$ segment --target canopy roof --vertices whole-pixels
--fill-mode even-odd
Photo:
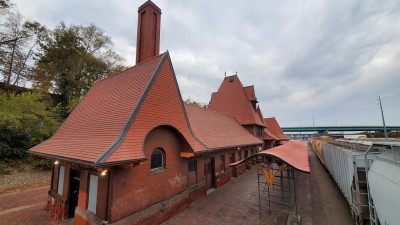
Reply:
[[[286,142],[282,145],[266,150],[260,152],[252,155],[240,161],[233,163],[228,165],[232,166],[236,166],[244,162],[255,158],[258,156],[269,156],[276,157],[280,159],[295,168],[303,172],[310,173],[310,168],[308,158],[308,150],[306,142],[300,141],[292,141],[294,140]]]

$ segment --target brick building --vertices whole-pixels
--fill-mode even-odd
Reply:
[[[146,224],[159,223],[188,207],[190,203],[230,181],[232,176],[239,176],[246,171],[246,164],[230,169],[229,164],[245,158],[254,153],[288,139],[282,132],[276,120],[263,118],[255,93],[254,86],[243,87],[237,75],[225,77],[218,91],[212,94],[209,109],[184,104],[182,99],[169,53],[159,54],[160,38],[160,21],[161,11],[152,1],[148,1],[138,8],[137,65],[108,78],[96,82],[80,103],[51,138],[29,150],[31,154],[53,160],[54,164],[49,194],[52,206],[62,218],[74,218],[74,224],[103,224],[106,220],[110,224]]]

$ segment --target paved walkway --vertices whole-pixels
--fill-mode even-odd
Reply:
[[[234,178],[232,181],[203,198],[191,204],[189,208],[164,223],[164,225],[222,225],[226,224],[233,225],[237,224],[260,225],[282,225],[272,217],[267,221],[259,221],[257,178],[256,170],[252,169],[238,178]],[[349,206],[327,171],[323,167],[314,153],[309,150],[309,157],[311,169],[311,174],[305,174],[300,172],[296,173],[296,181],[298,213],[301,217],[302,225],[334,225],[332,224],[348,225],[353,224],[351,217]],[[55,224],[48,217],[48,212],[45,208],[48,187],[45,187],[1,195],[0,196],[0,225],[35,224]]]
[[[257,175],[255,169],[252,169],[238,178],[234,178],[228,183],[205,197],[198,200],[190,205],[188,209],[177,215],[168,221],[163,224],[165,225],[222,225],[241,224],[239,225],[254,224],[262,224],[259,217],[258,200]]]
[[[268,221],[260,221],[259,217],[257,179],[256,170],[253,169],[207,196],[191,204],[190,208],[177,215],[163,224],[165,225],[205,225],[236,224],[281,225],[272,215]],[[327,170],[323,167],[315,153],[309,150],[309,159],[312,173],[308,174],[296,171],[296,177],[297,201],[298,213],[301,217],[301,225],[349,225],[353,224],[349,206]]]
[[[298,213],[301,217],[301,225],[350,225],[354,224],[351,215],[351,211],[346,199],[340,191],[333,179],[312,150],[309,150],[309,160],[311,171],[310,175],[298,172],[296,177],[297,199],[297,203]]]

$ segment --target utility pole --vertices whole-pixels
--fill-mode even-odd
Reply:
[[[388,138],[388,136],[385,123],[384,115],[382,107],[381,99],[379,95],[379,100],[378,98],[380,105],[381,113],[382,117],[384,130],[384,134],[385,138]]]
[[[314,138],[316,133],[315,130],[315,125],[314,120],[314,116],[312,114],[313,124],[314,136]]]

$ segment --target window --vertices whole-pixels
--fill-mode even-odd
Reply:
[[[189,161],[188,164],[188,171],[191,172],[197,171],[197,161]]]
[[[241,160],[242,158],[242,156],[241,151],[238,151],[238,160]]]
[[[233,152],[232,154],[231,152],[230,159],[230,163],[234,163],[235,161],[235,152]]]
[[[221,155],[220,156],[220,170],[225,170],[225,155],[223,154]]]
[[[245,158],[249,157],[248,156],[248,150],[245,150],[244,157]]]
[[[263,135],[263,127],[259,126],[257,126],[256,129],[256,137],[262,137]]]
[[[58,188],[57,193],[60,195],[64,194],[63,193],[64,178],[65,168],[64,166],[60,166],[59,169],[58,184]]]
[[[254,149],[250,149],[252,150],[250,151],[252,156],[254,153]]]
[[[165,154],[163,150],[159,148],[158,148],[154,150],[151,156],[151,169],[161,169],[165,168]]]

